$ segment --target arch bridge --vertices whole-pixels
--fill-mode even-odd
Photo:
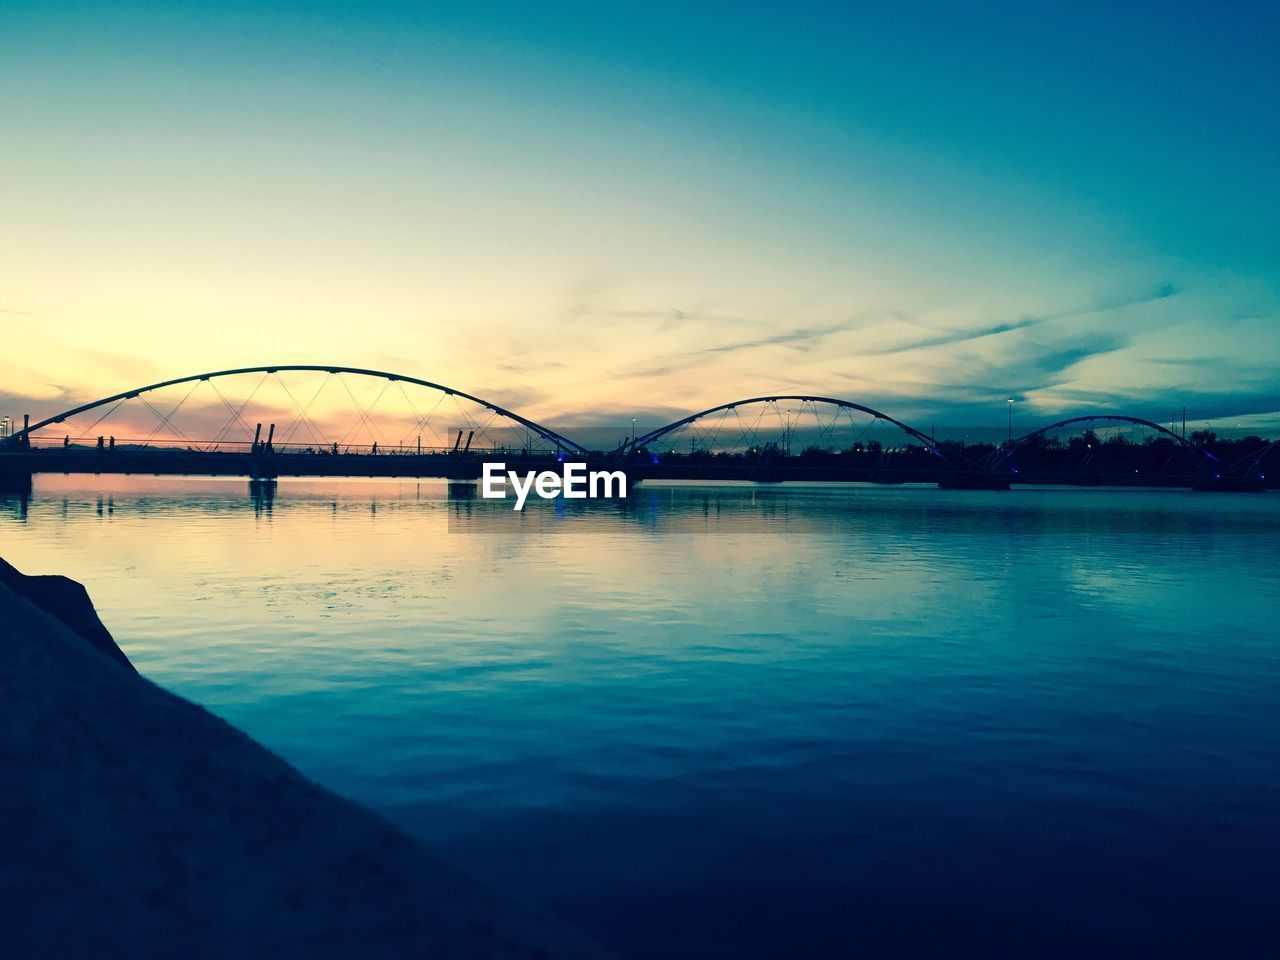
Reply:
[[[568,458],[613,462],[635,478],[935,482],[952,487],[1005,488],[1010,481],[1046,483],[1152,482],[1209,489],[1260,489],[1266,482],[1262,466],[1278,445],[1272,442],[1227,467],[1211,452],[1153,421],[1108,411],[1062,419],[993,447],[943,441],[881,410],[852,400],[802,392],[754,396],[709,407],[624,441],[611,451],[598,451],[489,399],[415,376],[342,365],[290,364],[232,368],[163,380],[81,404],[23,426],[0,447],[30,456],[6,456],[0,466],[16,475],[36,472],[219,473],[267,477],[279,474],[475,477],[481,455],[534,466]],[[1144,441],[1098,440],[1099,451],[1079,436],[1060,444],[1056,434],[1085,427],[1145,430]]]
[[[747,398],[714,406],[682,418],[625,442],[619,452],[625,458],[652,451],[679,456],[681,443],[688,442],[691,454],[783,454],[849,449],[887,457],[911,444],[950,466],[961,466],[925,433],[877,409],[850,400],[807,394],[783,394]],[[776,434],[782,437],[782,443],[768,438]]]
[[[1158,444],[1163,446],[1167,455],[1160,467],[1167,468],[1181,455],[1181,464],[1189,465],[1195,473],[1211,478],[1220,478],[1224,471],[1223,464],[1214,455],[1160,424],[1147,419],[1108,412],[1066,418],[1038,428],[999,446],[980,462],[981,466],[993,472],[1021,472],[1016,459],[1040,451],[1045,439],[1066,428],[1082,424],[1097,425],[1124,425],[1151,431],[1142,446]],[[1076,437],[1076,444],[1085,443],[1085,457],[1071,465],[1076,469],[1085,466],[1095,458],[1094,445]],[[1134,447],[1132,443],[1114,444],[1115,438],[1097,441],[1098,451],[1104,451],[1108,444]]]
[[[498,404],[442,384],[412,376],[371,369],[336,365],[286,364],[225,369],[159,381],[85,403],[25,426],[6,441],[11,448],[60,443],[66,449],[103,446],[109,429],[111,449],[165,448],[201,452],[416,453],[457,453],[483,450],[582,456],[588,452],[570,438]],[[288,382],[286,374],[311,375],[311,383]],[[340,413],[331,405],[336,394]],[[228,389],[233,382],[244,389]]]

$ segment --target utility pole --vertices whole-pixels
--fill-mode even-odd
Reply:
[[[1186,436],[1186,407],[1184,406],[1182,410],[1182,438],[1185,442]]]

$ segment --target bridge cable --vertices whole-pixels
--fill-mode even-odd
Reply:
[[[106,412],[91,424],[88,429],[77,438],[79,440],[91,437],[92,433],[102,422],[106,418],[124,403],[126,398],[121,398]]]
[[[413,401],[402,382],[397,381],[397,387],[405,400],[413,417],[413,425],[409,434],[402,437],[401,442],[402,447],[407,440],[416,435],[418,448],[420,448],[422,435],[426,421],[417,406]],[[428,416],[429,417],[443,399],[444,394],[441,393]]]
[[[164,427],[170,424],[172,419],[199,385],[199,381],[194,381],[192,386],[177,404],[164,416],[153,430],[144,440],[143,445],[148,446]],[[190,440],[175,425],[174,430],[190,445]]]
[[[832,420],[825,427],[816,403],[812,403],[813,413],[818,424],[817,437],[818,446],[825,444],[827,449],[834,449],[834,425],[839,415],[839,408],[834,409]]]
[[[215,448],[229,432],[238,419],[247,436],[255,432],[249,429],[247,422],[243,420],[242,414],[254,397],[269,377],[270,373],[264,373],[262,378],[241,405],[237,409],[222,393],[211,378],[207,381],[217,394],[224,404],[232,413],[232,417],[215,438],[212,443]]]
[[[452,395],[452,399],[455,405],[455,408],[462,418],[468,429],[473,431],[482,438],[487,437],[483,427],[477,418],[469,414],[463,409],[459,400],[456,395]],[[496,414],[495,411],[490,417],[490,422]]]
[[[312,418],[308,417],[308,411],[331,380],[333,375],[330,371],[321,381],[319,386],[305,406],[299,405],[285,383],[281,379],[281,386],[294,404],[298,411],[298,416],[282,434],[281,444],[288,444],[300,426],[305,424],[315,441],[322,447],[328,446],[322,433]]]
[[[343,374],[339,373],[338,378],[352,400],[360,414],[355,424],[344,433],[339,441],[340,445],[345,442],[347,436],[358,430],[362,424],[366,424],[370,427],[371,435],[376,433],[386,445],[386,438],[372,421],[370,415],[356,397],[347,383]],[[391,381],[387,379],[382,389],[369,408],[370,413],[377,404],[390,385]]]
[[[490,448],[496,449],[498,445],[494,439],[488,434],[488,428],[499,416],[498,412],[490,407],[491,413],[482,424],[477,418],[475,428],[478,436],[482,439],[487,440]]]
[[[415,431],[419,437],[425,431],[429,432],[429,421],[445,398],[445,393],[441,391],[435,402],[425,416],[421,414],[417,406],[412,400],[403,383],[397,380],[397,385],[406,400],[415,419]]]
[[[153,404],[143,396],[139,395],[137,399],[157,418],[158,422],[157,430],[165,425],[167,420]],[[182,440],[188,440],[176,426],[174,428],[178,433]]]
[[[159,410],[144,397],[139,395],[138,399],[158,418],[157,426],[145,440],[144,445],[149,445],[151,440],[166,426],[170,426],[180,439],[190,445],[191,441],[181,430],[178,426],[171,423],[171,419],[195,389],[195,385],[171,410],[168,415],[162,415]]]
[[[758,439],[758,434],[753,428],[748,426],[743,419],[738,408],[734,407],[732,412],[742,432],[739,439],[749,449],[754,445],[754,441]]]
[[[306,424],[316,442],[322,447],[326,445],[323,437],[310,419],[305,414],[327,384],[329,375],[321,381],[321,385],[309,401],[305,408],[300,405],[277,370],[275,376],[281,388],[287,395],[299,414],[290,425],[289,429],[282,434],[281,445],[286,444],[296,430],[300,423]]]
[[[364,413],[364,421],[368,426],[372,434],[376,434],[382,441],[384,447],[390,447],[387,436],[373,419],[373,412],[391,386],[393,380],[387,379],[378,394]]]

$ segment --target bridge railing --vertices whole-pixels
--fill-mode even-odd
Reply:
[[[383,444],[379,443],[359,444],[285,442],[221,441],[214,443],[188,443],[105,436],[101,438],[81,439],[42,437],[32,435],[30,439],[30,450],[59,451],[74,455],[92,455],[117,453],[220,454],[258,454],[329,456],[458,456],[479,457],[556,456],[557,450],[553,445],[533,446],[445,446],[411,443]]]

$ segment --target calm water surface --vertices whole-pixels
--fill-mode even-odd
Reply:
[[[281,481],[273,499],[252,496],[244,480],[38,477],[32,497],[0,496],[0,553],[27,572],[62,572],[86,583],[112,633],[144,674],[228,718],[323,783],[379,809],[479,876],[575,921],[627,957],[1186,955],[1275,955],[1280,870],[1280,646],[1275,625],[1280,586],[1280,497],[1129,491],[944,492],[928,488],[642,487],[628,506],[531,503],[522,516],[497,503],[450,501],[440,482]]]

